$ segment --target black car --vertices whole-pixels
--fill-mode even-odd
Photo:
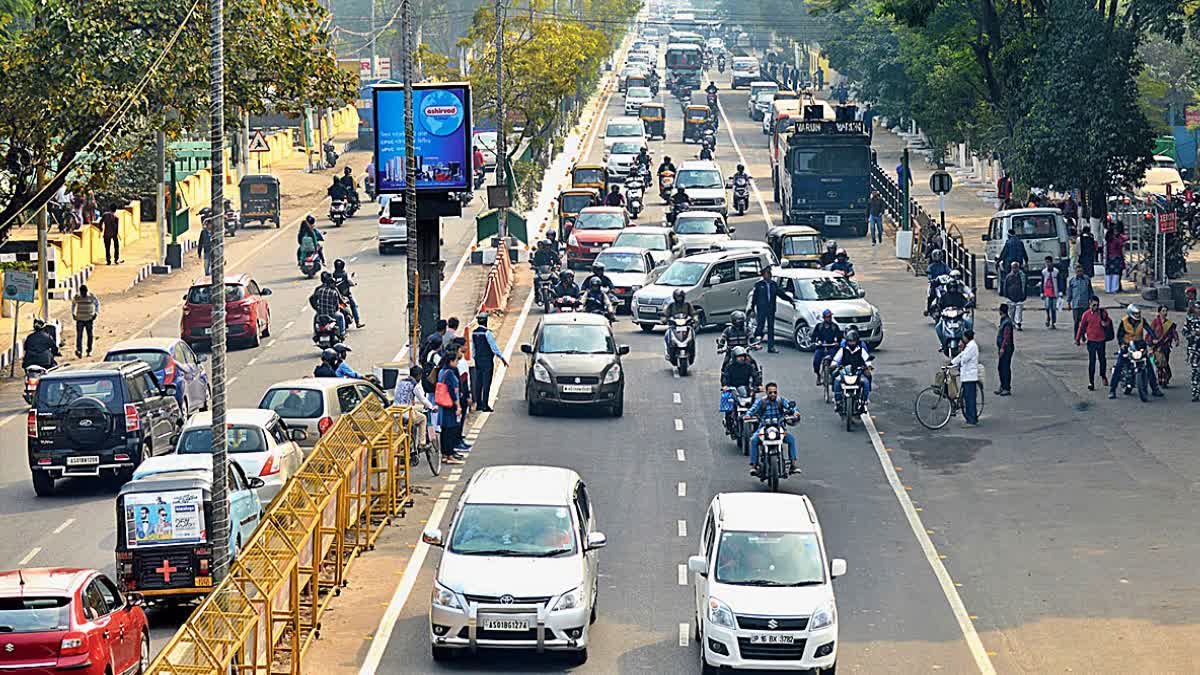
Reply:
[[[598,314],[582,313],[559,313],[545,316],[535,332],[533,344],[521,344],[521,351],[529,355],[525,388],[529,415],[536,416],[549,406],[573,407],[580,406],[605,408],[612,416],[623,416],[625,382],[620,357],[629,353],[629,346],[617,344],[608,319]]]
[[[28,456],[35,493],[39,496],[53,495],[55,479],[66,477],[98,477],[103,472],[115,473],[125,482],[144,457],[172,452],[172,438],[183,425],[173,385],[160,386],[151,368],[140,360],[64,366],[48,373],[39,381],[28,419]]]

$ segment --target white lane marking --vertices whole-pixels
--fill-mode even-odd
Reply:
[[[463,473],[463,469],[459,468],[451,469],[450,475],[460,475]],[[471,433],[478,433],[478,429],[473,429]]]
[[[677,575],[678,585],[686,586],[688,581],[687,578],[688,572],[686,564],[679,564],[678,566]]]
[[[227,385],[232,385],[238,378],[239,377],[235,376],[231,378],[227,381]]]
[[[26,565],[43,550],[41,547],[35,547],[24,557],[18,562],[18,566],[24,566]]]
[[[266,345],[267,349],[272,347],[277,343],[277,339],[271,339]]]
[[[673,403],[676,404],[681,404],[681,394],[677,392],[676,392],[674,393],[673,394]]]
[[[291,328],[295,323],[294,319],[286,324],[285,323],[284,329],[287,330]]]
[[[867,430],[884,473],[931,568],[950,606],[968,647],[982,675],[995,675],[996,671],[947,570],[939,556],[908,494],[898,476],[870,414],[863,414],[860,418]]]
[[[443,490],[439,495],[439,499],[449,499],[453,495],[454,489],[450,487]]]
[[[686,520],[677,520],[677,532],[679,537],[687,537],[687,524]]]
[[[683,462],[686,461],[685,452],[684,448],[678,448],[676,451],[677,461]]]
[[[741,164],[747,165],[748,163],[738,143],[732,127],[722,105],[718,101],[718,109],[724,124],[725,129],[729,136],[733,147],[739,158]],[[751,178],[751,187],[759,206],[763,217],[767,224],[768,228],[773,227],[773,221],[766,204],[754,178]]]
[[[460,474],[452,474],[449,476],[447,476],[447,481],[452,483],[457,482],[461,479],[462,475]]]
[[[74,518],[69,518],[52,531],[56,535],[61,533],[76,521]]]
[[[680,418],[676,418],[674,421],[674,426],[676,431],[679,432],[683,431],[683,420]]]
[[[679,630],[678,641],[680,647],[688,647],[690,636],[690,623],[679,623]]]
[[[349,257],[349,262],[353,263],[354,262],[358,259],[358,256],[354,256],[350,258]],[[359,249],[362,250],[366,250],[364,249]]]
[[[687,487],[686,482],[681,481],[677,485],[677,497],[686,497],[687,491]]]
[[[27,417],[27,413],[18,413],[9,416],[0,421],[0,427],[2,427],[14,419],[18,417]]]
[[[413,589],[430,548],[425,542],[421,541],[416,547],[405,568],[403,575],[373,636],[372,643],[358,675],[374,675],[378,669],[401,611]],[[443,499],[437,499],[428,522],[431,527],[438,527],[450,502]]]
[[[252,358],[247,362],[247,366],[252,366],[258,361],[258,357],[257,356]]]

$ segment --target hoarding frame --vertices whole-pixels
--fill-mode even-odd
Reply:
[[[471,191],[474,172],[473,161],[473,140],[472,95],[470,82],[439,82],[435,83],[418,83],[413,85],[414,99],[429,91],[447,91],[460,100],[463,107],[461,125],[450,135],[462,139],[462,159],[459,176],[454,182],[443,185],[423,185],[418,179],[416,188],[417,194],[439,194],[465,192]],[[404,166],[399,167],[399,179],[388,178],[388,160],[381,160],[381,115],[386,114],[398,118],[402,129],[403,123],[403,96],[399,105],[386,108],[379,103],[381,94],[406,91],[407,87],[401,83],[376,85],[372,87],[372,113],[375,144],[373,155],[377,194],[402,194],[406,189],[404,182]],[[414,105],[414,127],[421,135],[423,110],[418,105]],[[407,147],[400,157],[407,157]],[[388,159],[395,159],[394,153]],[[393,128],[393,124],[389,123],[388,128]]]

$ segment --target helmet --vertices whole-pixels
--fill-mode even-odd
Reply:
[[[549,246],[549,241],[544,239],[542,240],[537,241],[536,246],[540,248],[543,248]]]
[[[605,267],[603,263],[598,262],[594,262],[591,269],[594,274],[601,275],[605,273]]]
[[[568,284],[574,282],[574,275],[570,271],[564,270],[559,274],[560,279],[563,284]]]
[[[1129,304],[1126,309],[1128,316],[1132,318],[1136,318],[1140,317],[1140,308],[1133,304]]]
[[[592,278],[590,284],[590,288],[599,290],[602,286],[602,281],[598,278]]]
[[[315,225],[316,219],[312,214],[308,214],[305,218],[305,222],[310,226]]]
[[[826,249],[834,252],[837,248],[837,242],[834,240],[830,240],[826,242]]]
[[[344,169],[344,174],[347,175],[351,175],[352,171],[351,167],[347,166]]]
[[[731,313],[731,324],[739,328],[745,327],[746,319],[746,315],[744,311],[740,310],[736,310]]]
[[[827,309],[825,309],[822,313],[822,318],[832,318],[833,314],[831,310]]]
[[[848,343],[854,343],[858,342],[860,338],[858,330],[853,328],[846,331],[845,338]]]
[[[476,319],[477,323],[482,326],[486,326],[490,315],[486,312],[481,312],[477,314]]]
[[[340,259],[335,259],[334,264],[334,268],[337,270],[344,270],[345,266],[345,260],[338,258]]]
[[[742,346],[735,346],[731,352],[733,358],[737,358],[743,356],[748,356],[749,354],[748,350]]]
[[[331,273],[327,271],[321,273],[321,277],[320,277],[322,284],[328,285],[333,283],[334,279]]]
[[[664,156],[663,161],[663,163],[668,164],[672,163],[670,156]]]
[[[42,330],[47,324],[46,322],[39,318],[35,318],[33,322],[33,330],[36,331]]]
[[[353,351],[351,347],[344,343],[337,343],[331,348],[336,351],[340,357],[344,358],[345,354]]]
[[[962,271],[958,269],[950,270],[949,276],[957,281],[962,279]]]
[[[743,164],[738,164],[736,168],[737,172],[739,173],[744,172],[745,168]]]
[[[557,236],[557,231],[552,229],[547,232],[547,242],[552,243],[556,240]]]
[[[932,260],[936,262],[941,262],[944,258],[944,251],[940,249],[935,249],[931,254]]]
[[[672,294],[674,302],[683,302],[685,299],[685,293],[683,289],[675,289]]]
[[[843,248],[838,248],[836,254],[838,258],[848,258],[848,252]]]
[[[338,352],[331,348],[327,348],[322,351],[321,357],[322,361],[328,364],[335,363],[339,357]]]

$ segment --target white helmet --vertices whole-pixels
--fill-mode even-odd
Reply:
[[[1135,319],[1140,318],[1140,308],[1132,303],[1127,306],[1126,311],[1129,317]]]

